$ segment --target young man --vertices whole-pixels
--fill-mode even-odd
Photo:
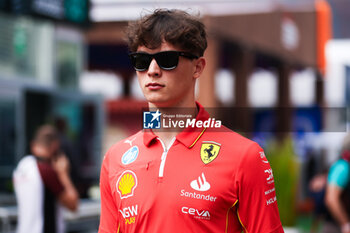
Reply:
[[[48,124],[39,128],[31,144],[31,151],[33,155],[25,156],[19,163],[13,174],[13,178],[18,207],[18,222],[17,233],[64,233],[64,226],[63,219],[57,202],[74,212],[77,208],[78,202],[78,193],[73,185],[69,176],[69,164],[68,160],[64,155],[59,153],[60,144],[56,130]]]
[[[166,232],[223,232],[278,233],[283,232],[278,212],[272,171],[262,149],[255,143],[223,127],[215,130],[195,124],[185,129],[142,131],[112,146],[105,156],[102,166],[100,179],[101,201],[100,233],[121,232],[125,233],[134,232]],[[203,55],[207,45],[205,27],[199,20],[182,11],[176,10],[156,10],[153,14],[147,15],[129,26],[128,33],[131,60],[136,70],[140,86],[151,108],[155,108],[164,116],[173,114],[174,109],[191,109],[187,113],[194,112],[196,122],[208,120],[209,115],[195,99],[194,91],[196,79],[200,77],[206,63]],[[156,111],[152,117],[156,118],[160,115]]]

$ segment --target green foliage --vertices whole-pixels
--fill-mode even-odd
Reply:
[[[274,141],[270,142],[265,150],[268,159],[272,168],[274,176],[277,199],[281,221],[284,226],[295,226],[297,218],[296,203],[296,199],[299,176],[299,165],[293,149],[293,143],[291,138],[287,138],[282,141]]]

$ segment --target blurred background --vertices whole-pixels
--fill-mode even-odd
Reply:
[[[72,165],[72,176],[81,197],[81,206],[76,214],[65,213],[68,232],[97,232],[99,217],[99,172],[103,155],[112,144],[140,130],[142,124],[140,110],[147,105],[138,85],[135,73],[128,59],[128,49],[124,40],[124,30],[129,22],[158,8],[181,9],[201,17],[209,33],[209,45],[205,55],[207,63],[204,73],[197,83],[196,94],[199,101],[233,129],[258,142],[264,149],[274,171],[278,203],[282,222],[287,232],[317,232],[321,224],[315,214],[316,202],[310,193],[309,183],[313,177],[327,173],[330,165],[339,158],[343,139],[348,132],[350,96],[350,3],[346,0],[230,0],[207,1],[193,0],[188,1],[160,0],[0,0],[0,232],[14,232],[17,219],[16,201],[13,190],[12,173],[19,160],[29,152],[29,144],[37,127],[45,123],[53,124],[59,129]]]

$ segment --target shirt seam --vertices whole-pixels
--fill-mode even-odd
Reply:
[[[200,134],[195,140],[189,147],[190,148],[192,148],[197,142],[204,133],[206,129],[205,127]]]
[[[225,233],[229,232],[228,231],[228,225],[229,223],[228,219],[229,215],[229,211],[237,204],[238,200],[236,200],[234,204],[229,208],[228,209],[226,217],[226,226]]]
[[[237,216],[240,223],[245,233],[248,233],[248,231],[242,222],[240,217],[238,207],[237,210]]]
[[[235,181],[234,182],[233,185],[235,185],[235,183],[237,180],[237,174],[240,169],[241,169],[241,165],[244,158],[247,153],[247,151],[249,151],[251,147],[252,147],[257,143],[252,142],[250,146],[249,146],[245,149],[243,154],[245,155],[243,156],[241,156],[240,160],[238,162],[237,169],[235,169],[235,170],[232,174],[231,180]],[[238,191],[240,190],[236,190],[236,196],[237,200],[239,200],[239,196],[237,191]]]
[[[251,144],[245,148],[243,155],[240,159],[238,165],[237,169],[236,170],[233,174],[235,177],[235,183],[237,180],[237,174],[241,169],[241,168],[243,161],[247,155],[249,150],[258,144],[255,142],[251,142]],[[237,216],[240,223],[243,228],[245,233],[249,233],[248,232],[243,223],[239,215],[239,207],[237,207]],[[239,201],[240,196],[239,195],[239,190],[235,190],[237,191],[236,194],[237,201]]]

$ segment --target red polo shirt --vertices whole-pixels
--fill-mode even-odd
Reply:
[[[105,156],[102,166],[100,181],[101,193],[101,212],[99,233],[121,232],[126,233],[132,232],[153,233],[163,232],[167,233],[176,232],[230,232],[239,233],[243,232],[256,233],[283,232],[278,211],[272,171],[263,151],[256,143],[222,126],[222,130],[198,129],[187,129],[176,136],[167,149],[159,138],[151,132],[140,132],[112,146]],[[209,118],[209,114],[198,104],[200,109],[196,119],[205,120]]]

